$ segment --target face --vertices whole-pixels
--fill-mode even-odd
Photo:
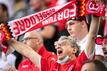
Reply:
[[[97,71],[95,69],[95,65],[92,63],[87,63],[83,65],[81,71]]]
[[[37,35],[33,33],[29,33],[29,32],[25,34],[23,39],[23,43],[28,45],[28,46],[37,51],[38,50],[40,41],[39,40],[38,35]]]
[[[30,0],[30,2],[29,3],[32,9],[35,10],[39,8],[40,8],[41,2],[41,0]]]
[[[53,38],[54,34],[55,36],[56,29],[52,26],[48,25],[50,26],[45,26],[43,30],[42,31],[42,36],[45,38],[49,39]]]
[[[106,50],[107,52],[107,38],[105,38],[103,42],[103,46],[104,50]]]
[[[83,22],[73,20],[69,20],[71,21],[67,22],[67,31],[69,32],[70,36],[72,36],[76,38],[79,36],[77,35],[80,35],[82,31],[82,27],[81,23]]]
[[[55,42],[55,47],[57,51],[57,54],[58,60],[62,60],[63,59],[67,56],[69,56],[76,53],[73,52],[73,49],[75,49],[73,45],[71,44],[70,43],[68,40],[63,40],[61,41]]]
[[[103,45],[103,50],[105,55],[105,59],[107,62],[107,37],[105,40],[104,38]]]

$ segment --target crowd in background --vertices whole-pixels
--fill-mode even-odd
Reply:
[[[32,49],[36,51],[39,55],[43,56],[43,57],[51,60],[53,57],[54,61],[56,61],[58,57],[56,56],[59,52],[59,59],[60,57],[60,53],[62,53],[61,49],[58,49],[59,46],[64,46],[59,43],[59,42],[64,40],[63,39],[71,40],[66,36],[71,36],[74,38],[75,38],[77,44],[74,45],[76,45],[78,44],[80,50],[78,51],[74,50],[74,53],[77,52],[76,56],[79,57],[78,55],[82,55],[83,57],[83,52],[81,51],[84,51],[85,47],[88,47],[87,42],[88,44],[87,40],[89,40],[88,35],[90,31],[90,26],[91,22],[93,19],[91,15],[86,15],[84,18],[83,16],[81,21],[81,19],[75,19],[83,23],[82,19],[83,20],[85,21],[85,24],[79,24],[73,25],[74,23],[78,23],[77,21],[75,22],[75,20],[71,21],[71,20],[66,22],[66,24],[62,25],[58,25],[57,23],[43,27],[36,31],[39,32],[39,35],[38,34],[34,34],[32,33],[37,33],[35,32],[27,33],[17,37],[17,41],[22,42],[25,44],[29,44],[30,46],[33,45],[32,48]],[[0,23],[4,23],[8,24],[7,22],[12,20],[27,16],[49,8],[67,3],[68,2],[73,0],[0,0]],[[81,60],[78,59],[79,62],[83,65],[81,71],[107,71],[107,34],[104,34],[105,21],[107,20],[107,13],[106,11],[105,17],[102,17],[100,23],[99,31],[97,36],[101,36],[106,38],[102,45],[95,44],[95,53],[94,57],[93,54],[90,55],[91,59],[90,58],[86,60],[85,57],[81,58]],[[35,64],[32,59],[28,60],[29,56],[26,60],[26,56],[24,56],[23,51],[21,55],[20,53],[21,52],[16,49],[10,49],[7,54],[3,53],[2,48],[0,48],[0,71],[35,71],[39,71],[39,70],[36,66],[35,68]],[[42,36],[42,38],[43,42],[42,45],[44,45],[42,49],[38,47],[41,47],[41,42],[39,43],[39,39],[40,41]],[[31,42],[26,42],[34,39],[38,36],[38,40],[32,41],[32,44],[29,43]],[[24,64],[28,64],[30,66],[25,69],[23,68],[24,66]],[[105,0],[104,0],[106,7],[107,5],[107,1]],[[80,69],[76,69],[75,67],[74,71],[78,71]],[[68,57],[66,55],[65,57],[65,62]],[[26,36],[30,36],[31,37],[25,39]],[[87,61],[82,64],[82,60]],[[61,61],[59,61],[59,63],[64,63]],[[36,48],[33,49],[33,46],[37,48],[35,49]],[[48,50],[49,52],[46,54],[45,54]],[[95,58],[93,61],[92,58],[95,57]],[[55,44],[56,40],[58,43]],[[67,71],[65,70],[59,70],[62,71]],[[70,50],[64,49],[65,50],[69,51]],[[40,34],[41,36],[40,38],[39,36]],[[41,63],[44,64],[45,67],[45,63]],[[45,69],[41,71],[45,71]],[[52,71],[51,69],[50,67],[50,71]],[[62,38],[59,37],[63,36],[62,37]],[[63,37],[64,35],[65,37],[65,38]],[[63,44],[67,45],[64,43],[63,43]],[[40,56],[36,57],[39,58],[39,57]],[[77,67],[79,66],[77,65],[76,65]],[[28,35],[31,34],[32,34],[32,35]],[[32,39],[31,36],[33,37]],[[73,40],[72,43],[74,42]],[[65,53],[68,54],[70,53]],[[48,68],[47,64],[46,65]],[[35,35],[37,36],[33,36]],[[43,53],[44,51],[45,53]],[[90,45],[91,47],[91,44]],[[46,49],[43,49],[44,48]]]

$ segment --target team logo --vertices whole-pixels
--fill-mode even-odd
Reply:
[[[97,3],[93,1],[88,1],[86,5],[86,11],[91,14],[92,13],[98,13],[101,7],[100,3]]]

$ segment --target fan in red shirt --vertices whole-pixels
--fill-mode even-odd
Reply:
[[[36,52],[41,56],[47,59],[51,60],[56,61],[56,59],[57,59],[55,54],[51,52],[48,52],[45,48],[43,44],[43,41],[41,36],[38,32],[34,31],[30,32],[25,33],[23,40],[24,45],[25,44],[34,50],[34,52]],[[37,65],[33,63],[30,59],[31,58],[29,58],[23,54],[24,53],[26,53],[26,49],[25,52],[23,48],[19,51],[22,51],[23,53],[21,54],[25,56],[25,60],[24,60],[19,64],[18,71],[40,71],[40,70],[37,66]],[[14,68],[10,68],[9,71],[11,70],[12,71],[14,70]],[[33,56],[31,55],[27,54],[29,55],[27,56]],[[25,46],[24,48],[26,48]],[[31,50],[30,52],[32,52]]]
[[[82,52],[78,58],[77,57],[79,53],[79,47],[76,43],[74,38],[72,37],[70,37],[62,36],[55,45],[57,50],[58,61],[56,62],[57,61],[52,61],[45,58],[43,58],[41,59],[41,63],[42,71],[48,71],[48,68],[50,68],[50,71],[80,71],[80,70],[82,66],[86,61],[90,59],[91,61],[93,59],[94,53],[93,51],[91,54],[93,56],[88,55],[87,50],[86,48],[83,52]],[[46,67],[44,67],[45,64]]]
[[[56,61],[56,55],[53,53],[47,51],[43,45],[42,37],[40,36],[38,32],[34,31],[35,32],[29,32],[25,34],[23,39],[23,43],[29,45],[34,51],[38,52],[38,54],[47,59],[55,61],[54,60]],[[39,71],[39,69],[36,65],[31,62],[29,58],[28,58],[23,61],[21,63],[18,68],[18,71]],[[39,40],[38,41],[38,42],[35,41]]]
[[[39,68],[28,59],[26,59],[20,63],[18,69],[18,71],[30,71],[28,70],[35,71],[39,71]],[[50,59],[48,60],[53,60],[54,61],[55,60],[56,62],[56,55],[53,53],[47,51],[43,45],[42,48],[41,46],[38,52],[38,54],[39,54],[45,58]]]
[[[86,46],[85,47],[85,48],[81,54],[77,57],[79,50],[79,48],[77,44],[75,39],[71,37],[67,37],[63,36],[56,42],[55,47],[57,50],[57,55],[58,59],[57,61],[50,59],[44,57],[40,55],[36,52],[35,51],[33,47],[31,48],[32,47],[28,46],[28,44],[33,40],[37,38],[37,37],[32,36],[32,40],[31,40],[31,37],[27,38],[26,42],[25,42],[26,44],[21,43],[15,40],[11,40],[7,42],[12,42],[9,44],[13,47],[19,52],[28,58],[29,58],[30,61],[34,64],[38,66],[39,70],[44,71],[81,71],[81,68],[84,63],[88,60],[93,60],[94,56],[94,50],[95,42],[95,38],[97,35],[99,25],[100,25],[98,20],[100,20],[100,18],[98,17],[94,17],[93,15],[90,28],[89,32],[87,36],[88,37]],[[40,44],[42,42],[38,42],[41,40],[37,40],[33,41],[30,45],[32,44],[32,45],[36,44]],[[33,31],[30,32],[34,32],[32,34],[35,32]],[[25,36],[28,37],[28,35]],[[27,42],[28,40],[29,42],[29,43]]]
[[[69,37],[63,36],[56,42],[55,47],[57,50],[57,55],[58,59],[56,63],[56,61],[52,61],[42,57],[41,60],[41,70],[44,71],[48,71],[49,68],[51,69],[49,71],[81,71],[81,68],[84,63],[88,60],[93,60],[94,56],[94,49],[95,43],[95,39],[94,39],[97,34],[97,32],[99,24],[98,22],[99,18],[95,17],[92,17],[92,20],[90,30],[87,36],[88,37],[87,41],[87,45],[84,47],[86,47],[81,54],[77,57],[77,56],[79,52],[79,47],[76,42],[76,40],[72,37],[71,36]],[[44,64],[45,66],[45,67],[43,66]],[[75,22],[74,24],[76,24]]]

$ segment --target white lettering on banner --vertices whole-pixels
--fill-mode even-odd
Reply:
[[[75,17],[76,15],[76,13],[77,9],[75,4],[73,5],[74,7],[74,9],[71,9],[70,12],[70,17]]]
[[[63,19],[70,18],[70,17],[74,17],[76,14],[75,8],[74,10],[69,9],[65,9],[64,12],[60,12],[56,14],[53,15],[55,16],[50,17],[46,20],[41,23],[44,25],[45,25],[52,22],[59,21]]]
[[[77,10],[75,1],[73,2],[74,1],[70,2],[61,6],[54,7],[43,11],[39,12],[35,14],[33,14],[29,16],[18,19],[8,22],[11,30],[13,34],[14,37],[18,36],[25,33],[26,32],[33,28],[34,28],[38,27],[35,25],[40,25],[41,23],[43,27],[44,26],[51,23],[60,21],[68,18],[75,17],[76,15],[76,8]]]
[[[32,26],[37,24],[45,18],[55,12],[55,9],[54,8],[47,10],[43,12],[38,13],[29,17],[26,17],[22,19],[14,21],[9,22],[11,23],[15,26],[10,25],[10,28],[12,26],[13,27],[12,30],[14,34],[13,35],[13,36],[22,34],[24,32],[28,29],[32,27]]]
[[[72,17],[75,17],[76,15],[76,5],[73,5],[75,6],[71,9],[66,9],[63,11],[59,12],[55,14],[51,17],[50,17],[42,22],[43,25],[46,25],[50,23],[58,21]]]
[[[64,12],[64,17],[65,19],[69,17],[69,12],[70,14],[69,9],[65,9]]]

